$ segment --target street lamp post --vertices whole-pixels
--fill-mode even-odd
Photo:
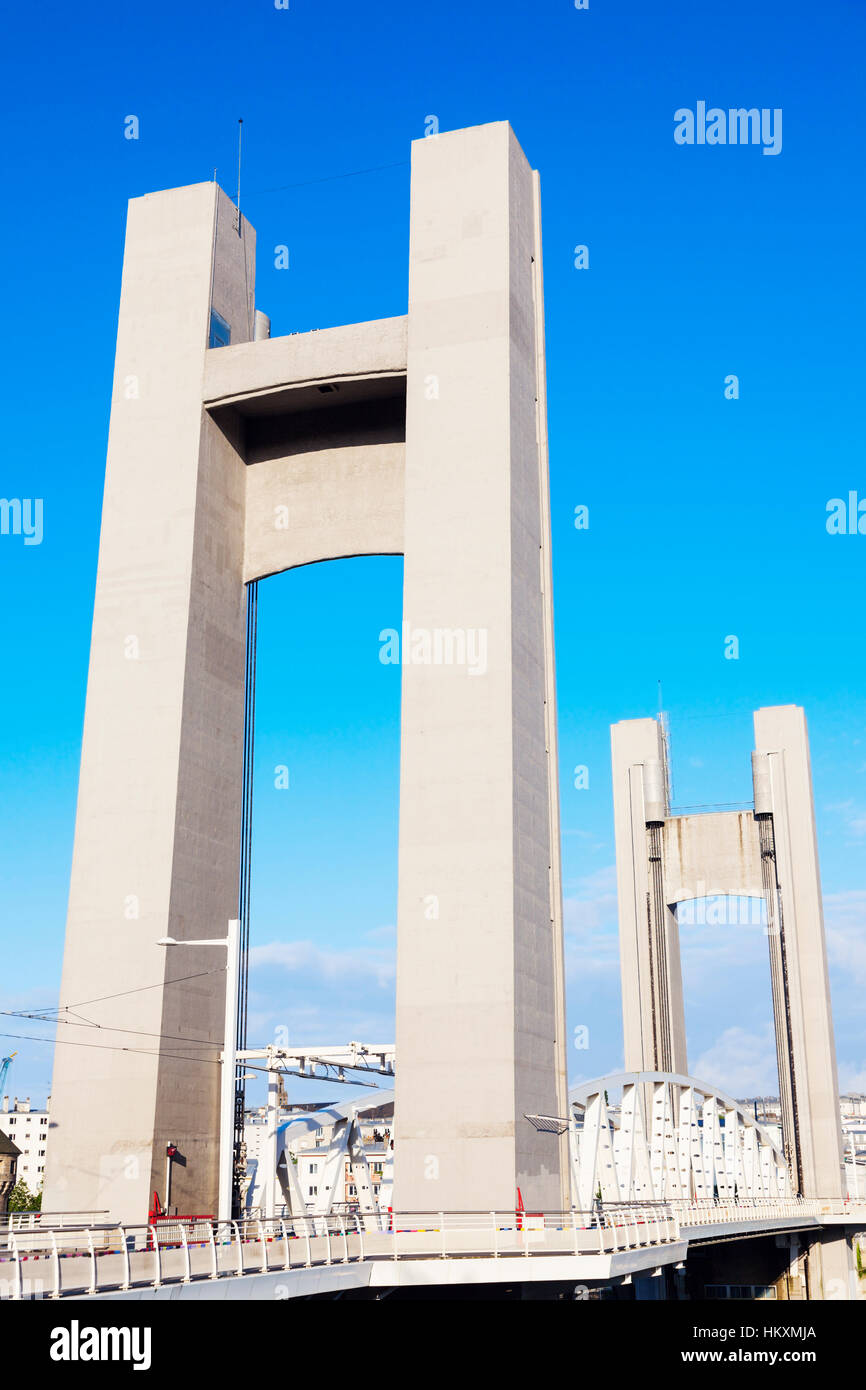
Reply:
[[[277,1154],[277,1134],[280,1074],[269,1058],[268,1075],[268,1093],[266,1143],[265,1147],[266,1163],[263,1187],[264,1196],[265,1214],[269,1219],[276,1216]]]
[[[157,944],[168,946],[223,946],[227,951],[226,974],[224,1039],[220,1095],[218,1220],[225,1221],[231,1220],[234,1164],[235,1088],[240,930],[240,922],[235,919],[228,921],[227,937],[179,941],[170,937],[160,938]]]

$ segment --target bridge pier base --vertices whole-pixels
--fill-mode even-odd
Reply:
[[[861,1298],[860,1281],[857,1271],[852,1241],[843,1230],[829,1230],[821,1233],[810,1245],[807,1256],[807,1269],[808,1299],[813,1300],[853,1301]]]

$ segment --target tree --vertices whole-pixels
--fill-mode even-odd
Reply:
[[[27,1184],[23,1179],[19,1179],[9,1194],[8,1205],[8,1212],[24,1212],[41,1210],[42,1198],[42,1191],[31,1192]]]

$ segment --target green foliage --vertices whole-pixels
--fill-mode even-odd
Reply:
[[[42,1200],[42,1190],[32,1193],[24,1179],[19,1179],[9,1194],[8,1207],[9,1212],[25,1212],[41,1210]]]

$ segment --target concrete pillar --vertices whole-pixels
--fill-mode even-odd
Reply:
[[[527,1208],[560,1209],[567,1205],[565,1145],[523,1119],[525,1112],[565,1113],[565,1054],[548,507],[544,421],[540,254],[537,182],[507,123],[499,123],[415,142],[412,160],[406,458],[404,630],[459,630],[474,642],[475,661],[441,665],[403,660],[394,1208],[401,1211],[514,1209],[519,1187]]]
[[[669,1071],[688,1073],[678,927],[675,914],[670,910],[665,889],[662,834],[657,831],[666,818],[666,748],[661,722],[650,718],[618,722],[611,727],[613,783],[625,1067],[629,1071]]]
[[[800,1188],[805,1196],[832,1197],[844,1196],[844,1166],[838,1096],[838,1081],[830,997],[807,728],[804,711],[798,706],[760,708],[754,715],[756,752],[768,755],[772,811],[789,1003],[788,1034],[801,1171]]]
[[[235,208],[213,182],[133,199],[129,206],[61,999],[72,1025],[87,1019],[103,1030],[59,1024],[44,1200],[45,1210],[104,1210],[129,1222],[145,1220],[153,1189],[164,1199],[165,1142],[178,1141],[171,1200],[182,1210],[215,1211],[217,1115],[225,953],[216,948],[161,948],[156,939],[221,935],[236,912],[244,699],[243,464],[226,436],[202,415],[201,389],[212,304],[238,341],[248,340],[253,304],[254,233],[245,221],[238,236]]]
[[[764,707],[754,714],[756,754],[766,756],[769,773],[768,799],[771,809],[780,910],[778,929],[770,938],[771,964],[784,985],[777,1008],[776,1029],[782,1096],[790,1095],[800,1190],[806,1197],[837,1198],[845,1195],[844,1158],[839,1110],[839,1090],[827,960],[807,726],[804,710],[798,706]],[[851,1243],[843,1230],[825,1230],[810,1246],[808,1260],[810,1299],[850,1300],[857,1297],[857,1279]]]
[[[829,1227],[820,1232],[810,1243],[806,1257],[808,1296],[810,1300],[843,1301],[856,1301],[860,1299],[860,1280],[856,1268],[856,1260],[852,1235],[843,1227]]]

